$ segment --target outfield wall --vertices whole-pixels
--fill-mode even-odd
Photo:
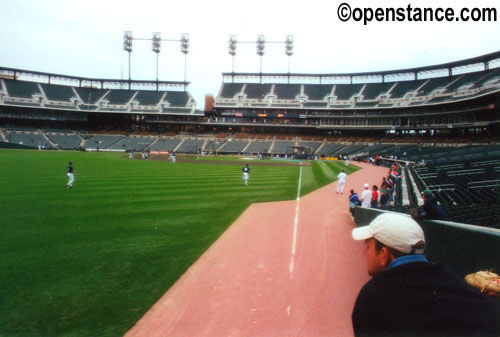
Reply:
[[[19,149],[36,150],[37,148],[38,147],[24,145],[20,144],[11,143],[7,142],[0,142],[0,148],[9,149]]]
[[[492,228],[442,221],[430,221],[426,220],[419,222],[423,229],[426,239],[426,245],[425,254],[431,262],[436,262],[447,266],[460,276],[464,276],[471,273],[486,269],[492,269],[495,273],[500,273],[500,230]],[[354,213],[356,226],[366,226],[378,215],[386,211],[368,208],[356,207]]]

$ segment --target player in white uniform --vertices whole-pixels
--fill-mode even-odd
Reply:
[[[246,166],[242,169],[243,175],[243,180],[245,181],[245,185],[248,185],[249,176],[250,172],[250,169],[247,163]]]
[[[72,188],[72,187],[74,180],[74,170],[71,162],[68,163],[67,171],[67,175],[69,180],[67,184],[67,189]]]
[[[341,173],[338,174],[338,180],[337,191],[337,195],[340,191],[341,194],[343,194],[344,187],[346,180],[346,176],[347,176],[344,170],[342,170]]]

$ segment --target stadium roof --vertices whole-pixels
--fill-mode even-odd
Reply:
[[[500,51],[495,52],[463,60],[434,65],[403,69],[382,71],[351,73],[327,73],[323,74],[315,73],[229,73],[227,72],[223,73],[223,79],[228,78],[238,78],[262,76],[263,77],[305,77],[314,78],[353,77],[371,77],[380,76],[383,78],[387,75],[401,75],[410,73],[415,74],[415,79],[417,79],[417,74],[423,72],[430,72],[440,70],[448,70],[448,75],[452,76],[452,69],[462,67],[470,66],[481,63],[485,64],[485,70],[489,66],[489,62],[496,60],[500,60]]]
[[[99,84],[100,88],[104,88],[104,84],[134,86],[154,86],[158,89],[161,87],[184,87],[184,90],[191,82],[177,81],[167,81],[145,80],[135,80],[113,79],[91,78],[73,76],[50,73],[3,67],[0,67],[0,78],[15,79],[21,79],[32,80],[37,77],[47,79],[46,83],[51,84],[53,80],[57,80],[65,82],[79,82],[78,86],[82,86],[82,82],[84,83]]]

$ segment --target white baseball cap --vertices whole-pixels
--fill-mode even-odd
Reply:
[[[423,254],[424,249],[416,244],[425,244],[425,239],[423,231],[419,224],[409,216],[403,214],[391,213],[384,213],[376,217],[368,226],[355,228],[352,232],[352,237],[356,240],[365,240],[370,238],[374,238],[389,247],[406,254]]]
[[[365,183],[364,186],[364,188],[369,188],[369,184],[367,183]]]

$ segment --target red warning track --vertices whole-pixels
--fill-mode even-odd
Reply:
[[[353,336],[351,321],[352,308],[359,289],[368,280],[363,253],[363,244],[352,240],[351,234],[354,224],[348,211],[348,191],[352,188],[360,194],[364,183],[379,184],[388,169],[360,164],[364,168],[348,176],[343,196],[335,193],[337,184],[333,183],[294,201],[253,204],[235,222],[164,295],[125,336],[308,336]]]

